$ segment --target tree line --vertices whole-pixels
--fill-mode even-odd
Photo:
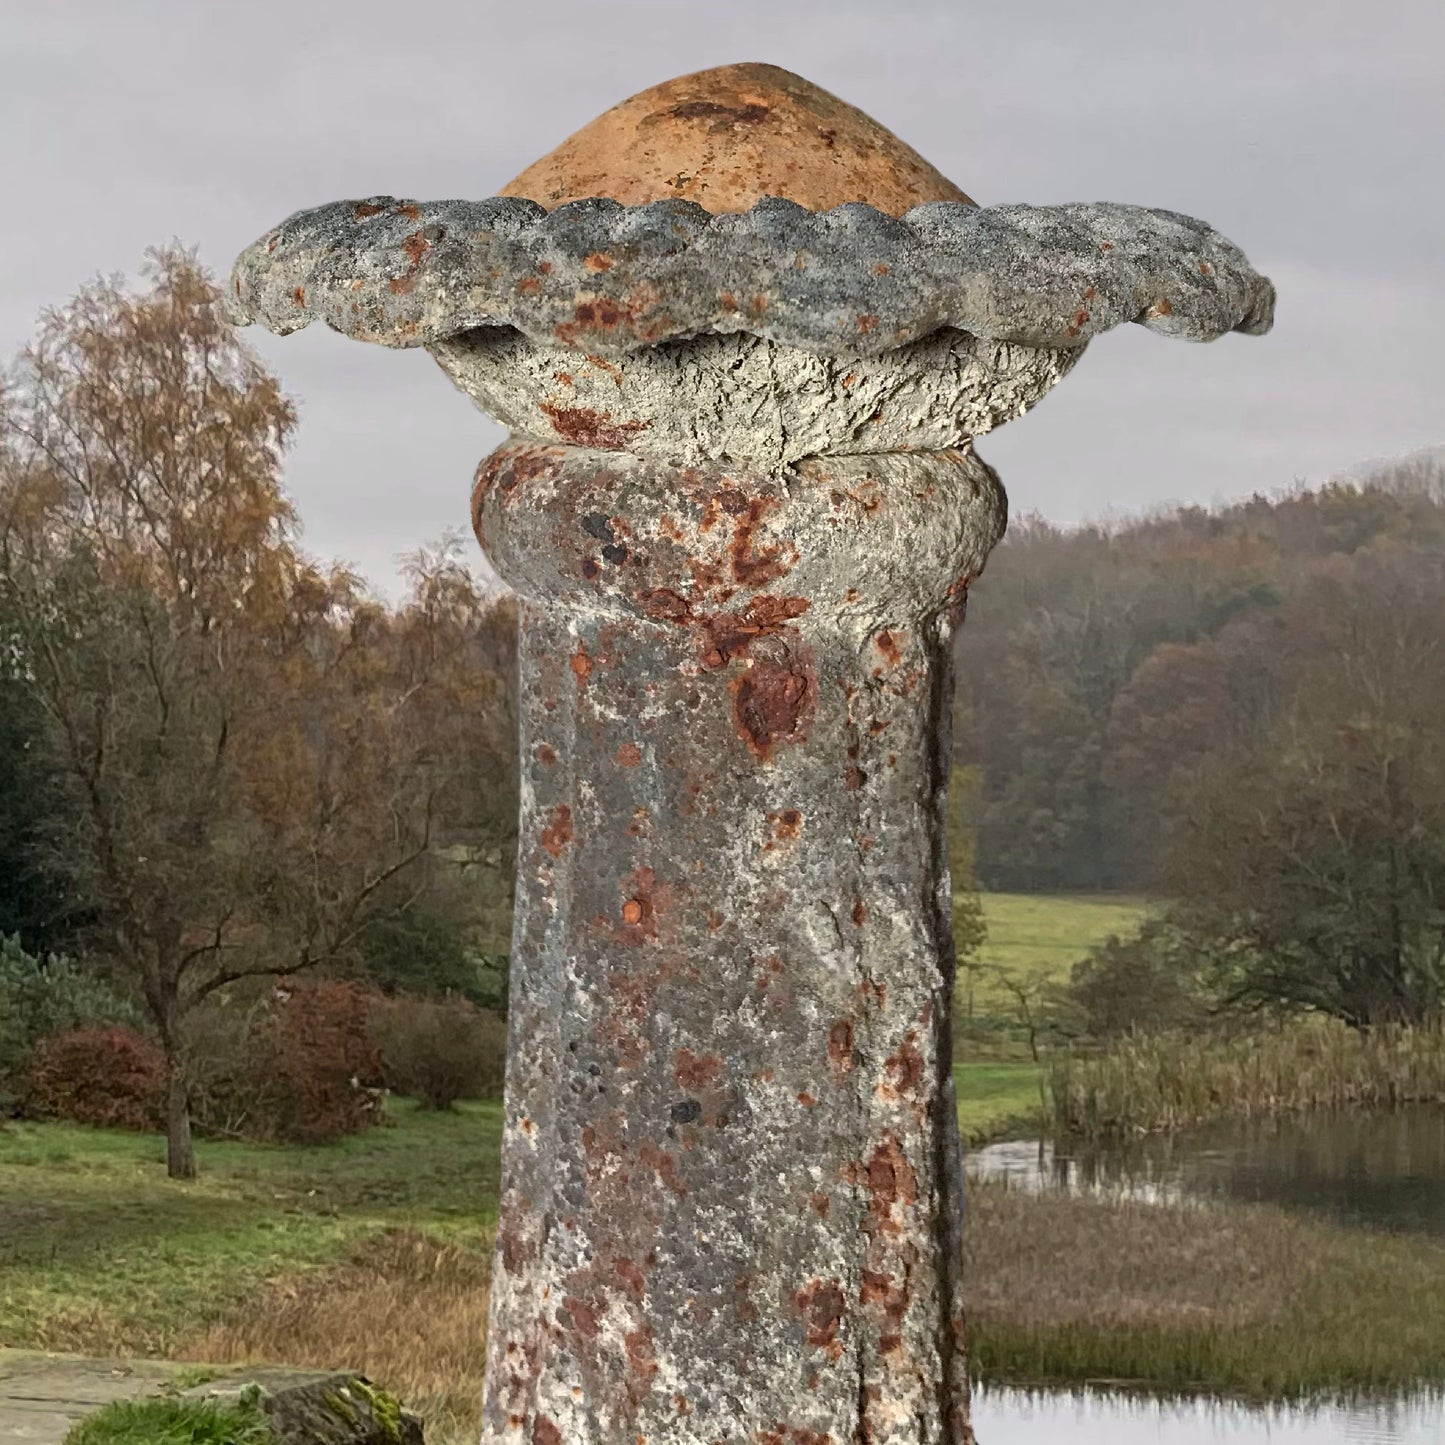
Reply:
[[[1337,483],[1210,509],[1186,506],[1111,527],[1058,528],[1034,517],[1015,522],[975,589],[957,646],[960,676],[958,751],[982,782],[974,815],[979,875],[986,886],[1020,891],[1117,890],[1155,895],[1173,904],[1132,955],[1178,984],[1183,969],[1208,973],[1221,1004],[1292,1007],[1331,1014],[1357,1026],[1434,1019],[1445,1000],[1445,465],[1428,455],[1383,467],[1360,483]]]

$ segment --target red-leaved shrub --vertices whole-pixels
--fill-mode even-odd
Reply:
[[[125,1026],[87,1026],[64,1031],[39,1041],[29,1069],[28,1107],[41,1115],[94,1126],[148,1131],[163,1126],[166,1070],[161,1050],[154,1042]]]
[[[381,1107],[382,1062],[368,1025],[374,995],[356,983],[325,980],[277,986],[270,1005],[254,1024],[253,1076],[263,1082],[263,1102],[247,1131],[250,1136],[308,1143],[326,1142],[359,1131],[379,1121]]]

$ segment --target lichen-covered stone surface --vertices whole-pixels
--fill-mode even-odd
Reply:
[[[900,140],[837,98],[777,68],[744,64],[679,78],[623,101],[484,202],[345,201],[298,213],[247,248],[231,274],[229,314],[285,334],[318,320],[362,341],[429,348],[457,386],[518,434],[478,470],[472,520],[496,571],[521,594],[522,791],[501,1209],[486,1368],[485,1445],[967,1445],[971,1438],[960,1268],[961,1167],[949,1052],[953,964],[943,826],[950,746],[950,632],[1005,518],[1004,494],[971,439],[1023,413],[1065,375],[1093,336],[1125,322],[1194,342],[1270,328],[1275,291],[1233,244],[1203,222],[1169,211],[1106,203],[979,208]]]
[[[508,328],[480,328],[432,347],[437,362],[478,406],[512,430],[577,445],[623,450],[682,465],[723,458],[777,468],[811,456],[905,451],[941,451],[960,446],[1027,411],[1072,368],[1084,348],[1036,348],[943,330],[880,357],[819,355],[745,334],[710,336],[656,346],[615,361],[556,344],[540,346]]]
[[[485,1439],[495,1445],[711,1445],[958,1445],[970,1437],[958,1255],[962,1179],[950,1068],[951,934],[943,829],[951,690],[948,638],[967,587],[1005,523],[998,480],[970,451],[823,458],[777,472],[718,463],[676,468],[620,452],[519,441],[497,451],[478,471],[473,520],[493,566],[522,596],[523,792],[502,1195],[489,1347]]]
[[[301,211],[256,242],[236,262],[227,299],[233,318],[287,334],[317,319],[355,338],[396,346],[429,345],[481,326],[511,326],[535,341],[611,357],[694,335],[743,332],[821,354],[878,355],[947,327],[990,340],[1047,348],[1077,345],[1119,324],[1135,321],[1172,338],[1207,341],[1235,329],[1256,334],[1270,327],[1275,293],[1234,245],[1203,222],[1173,212],[1106,203],[979,207],[959,202],[929,201],[896,218],[861,202],[813,212],[781,197],[764,199],[744,213],[713,215],[690,201],[661,201],[630,207],[603,198],[578,201],[548,211],[526,198],[421,203],[380,197]]]
[[[422,1421],[406,1410],[394,1396],[359,1375],[342,1373],[310,1379],[266,1378],[264,1372],[254,1384],[244,1378],[224,1385],[206,1385],[190,1392],[195,1396],[223,1401],[232,1398],[254,1399],[275,1437],[276,1445],[424,1445]]]

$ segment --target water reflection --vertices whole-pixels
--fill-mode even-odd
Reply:
[[[1106,1148],[1012,1143],[989,1146],[970,1155],[969,1172],[976,1177],[1004,1179],[1024,1187],[1097,1190],[1153,1199],[1267,1202],[1351,1224],[1445,1236],[1445,1107],[1421,1106],[1392,1111],[1320,1113],[1278,1120],[1225,1122],[1171,1137]]]
[[[1206,1401],[1162,1402],[1100,1391],[1073,1393],[1038,1393],[1004,1389],[979,1389],[975,1395],[975,1429],[981,1445],[1035,1445],[1056,1441],[1076,1445],[1248,1445],[1267,1442],[1271,1445],[1445,1445],[1445,1399],[1438,1397],[1310,1408],[1254,1409],[1235,1404]]]

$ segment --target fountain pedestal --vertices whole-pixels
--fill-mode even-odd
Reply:
[[[1004,524],[998,480],[970,451],[823,458],[777,473],[715,463],[681,469],[623,453],[517,442],[482,464],[473,503],[477,533],[497,572],[522,595],[522,804],[501,1210],[486,1398],[486,1439],[573,1445],[602,1441],[955,1442],[968,1439],[968,1396],[958,1269],[961,1180],[949,1041],[953,967],[944,825],[949,746],[951,616]]]

